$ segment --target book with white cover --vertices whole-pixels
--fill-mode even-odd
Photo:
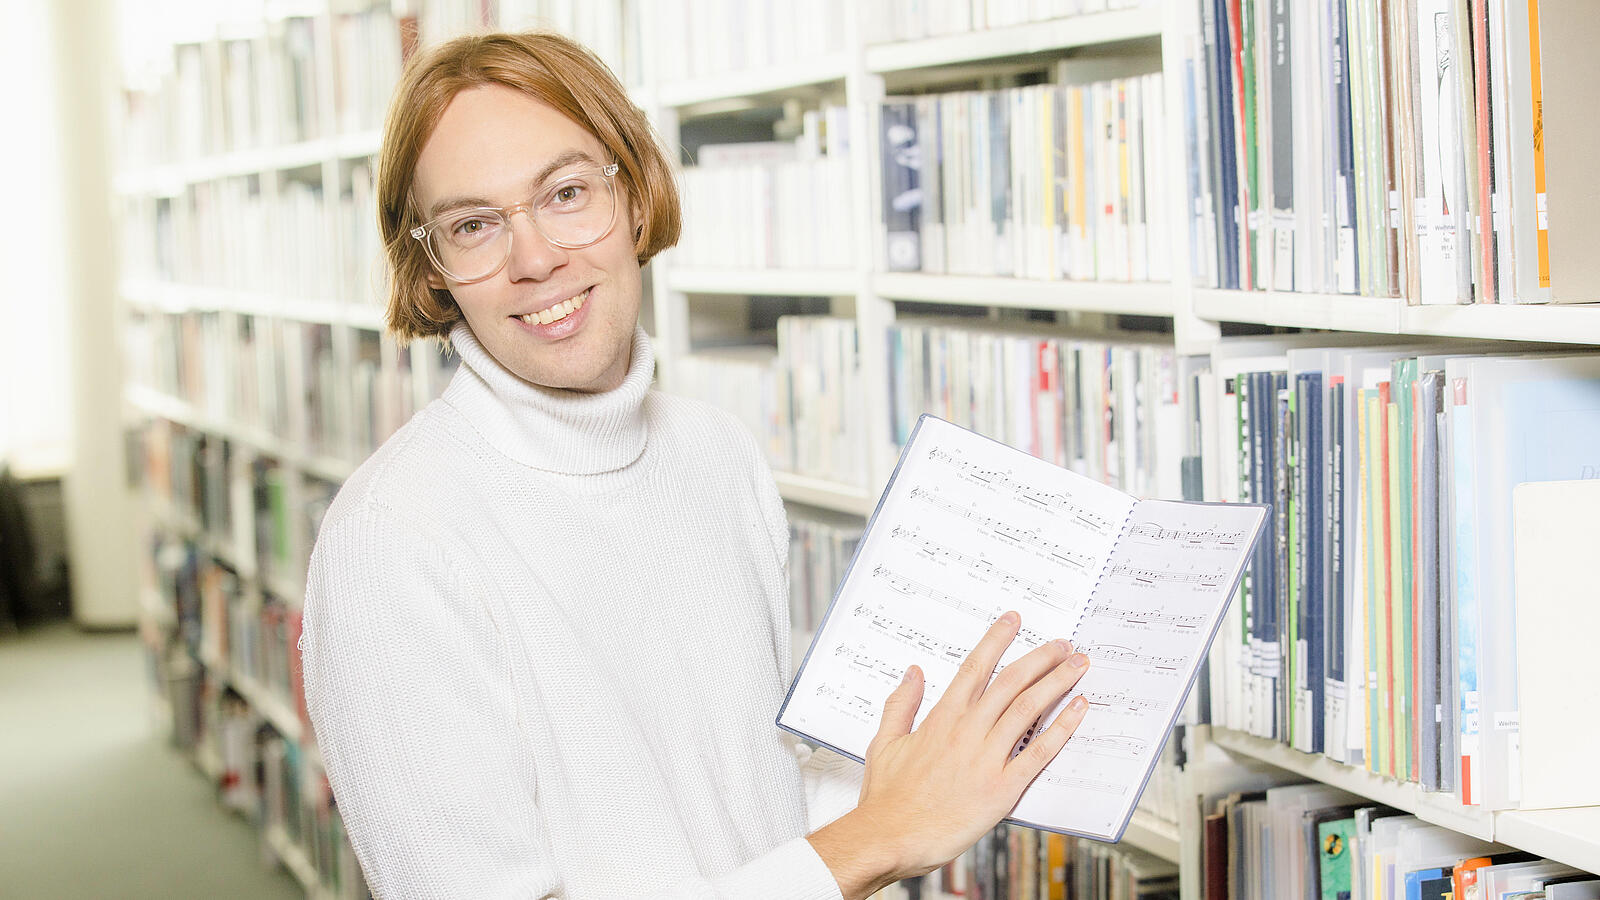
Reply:
[[[1017,746],[1051,723],[1072,696],[1083,695],[1091,706],[1073,739],[1024,794],[1007,821],[1104,840],[1119,840],[1220,622],[1266,516],[1264,506],[1142,500],[926,414],[918,422],[778,717],[780,727],[861,761],[881,721],[881,705],[912,663],[924,669],[926,688],[915,722],[920,725],[980,636],[1007,609],[1020,612],[1023,628],[1001,659],[999,669],[1051,639],[1066,638],[1093,660],[1087,673]]]
[[[1600,743],[1600,724],[1590,712],[1600,705],[1600,659],[1594,654],[1592,637],[1600,627],[1600,590],[1595,577],[1593,527],[1595,510],[1600,508],[1600,452],[1584,480],[1519,483],[1513,490],[1513,526],[1520,773],[1521,804],[1524,809],[1600,805],[1600,773],[1592,763],[1594,747]]]

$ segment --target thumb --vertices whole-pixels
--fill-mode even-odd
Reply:
[[[908,667],[902,681],[884,702],[883,713],[877,737],[881,740],[890,740],[910,733],[924,694],[924,679],[919,667],[913,665]]]

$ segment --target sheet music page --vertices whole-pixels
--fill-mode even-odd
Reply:
[[[1097,836],[1116,837],[1129,817],[1221,619],[1264,518],[1263,507],[1148,500],[1138,502],[1073,641],[1093,662],[1074,690],[1087,698],[1091,707],[1072,739],[1024,796],[1012,816],[1016,819]]]
[[[861,759],[881,720],[881,704],[913,662],[924,670],[926,689],[916,720],[919,726],[977,640],[1002,613],[1015,608],[1022,616],[1022,631],[1001,660],[1000,668],[1049,639],[1071,638],[1134,503],[1131,496],[930,416],[922,418],[786,702],[779,724]]]
[[[881,720],[881,705],[911,663],[924,669],[926,688],[915,722],[919,726],[975,643],[1003,611],[1017,609],[1024,626],[995,671],[1048,640],[1066,637],[1091,656],[1093,664],[1076,689],[1042,719],[1047,726],[1076,692],[1085,694],[1091,709],[1068,746],[1025,793],[1012,818],[1041,827],[1113,839],[1123,828],[1241,569],[1263,513],[1260,508],[1144,501],[928,415],[916,429],[780,715],[778,724],[861,760]],[[1134,542],[1122,535],[1130,520],[1141,526]]]

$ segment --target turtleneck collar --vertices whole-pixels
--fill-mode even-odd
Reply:
[[[460,412],[497,451],[520,463],[536,469],[575,475],[592,475],[619,470],[641,457],[648,440],[642,405],[654,375],[654,354],[647,334],[636,324],[628,373],[620,386],[608,392],[590,394],[538,386],[522,379],[500,364],[478,341],[464,320],[453,327],[450,339],[463,364],[441,398]]]

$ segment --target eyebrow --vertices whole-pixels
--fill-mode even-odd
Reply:
[[[585,151],[578,149],[569,149],[559,154],[544,165],[528,182],[533,185],[543,184],[552,174],[564,168],[584,163],[599,165],[597,161]],[[447,211],[456,209],[497,206],[492,200],[480,197],[458,196],[443,199],[432,205],[427,213],[426,218],[432,220]]]

